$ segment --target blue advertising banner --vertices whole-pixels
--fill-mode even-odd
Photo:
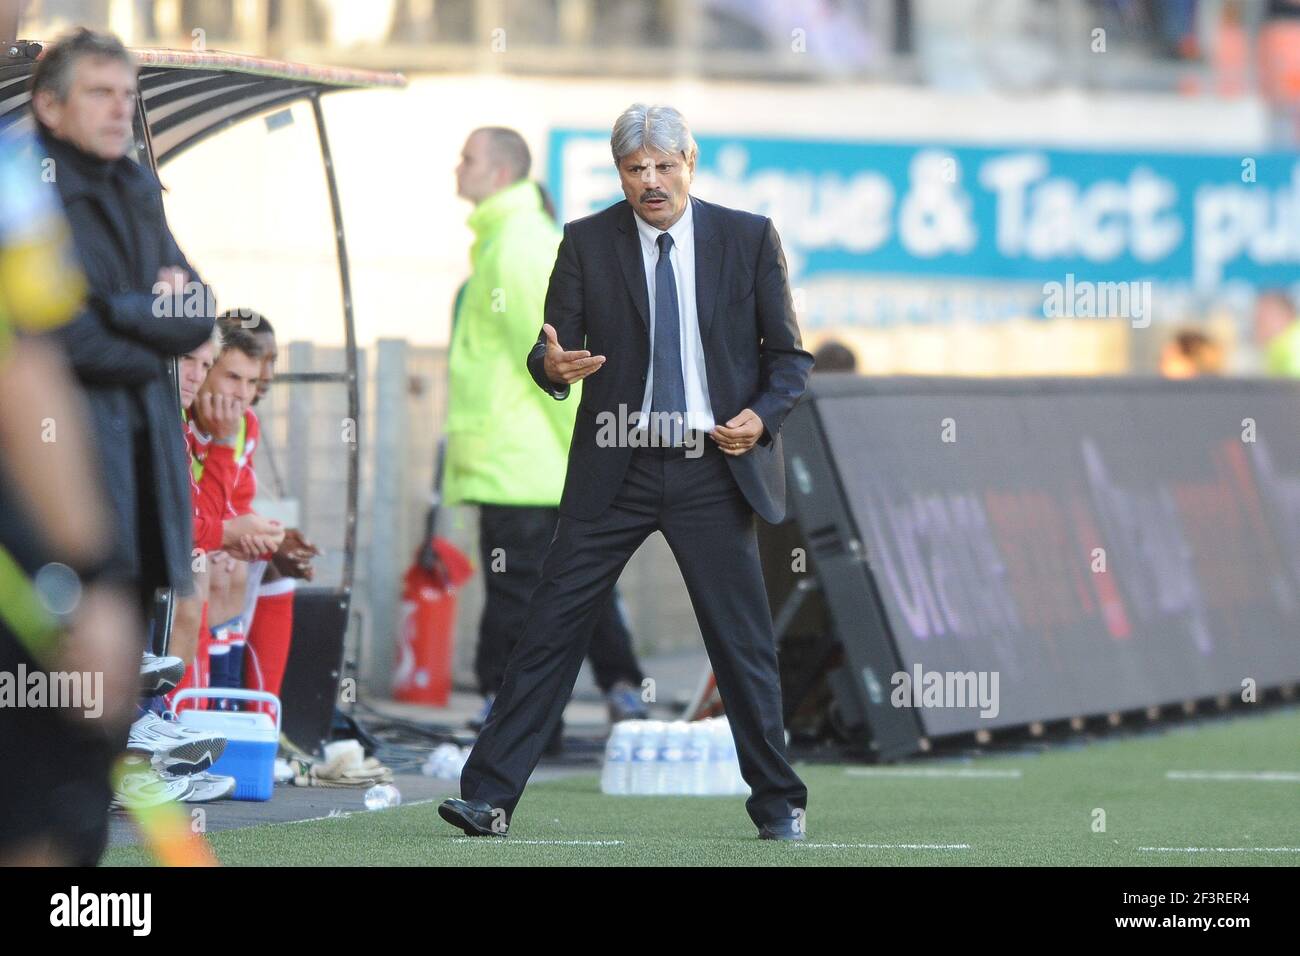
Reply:
[[[693,193],[712,201],[772,216],[782,236],[794,284],[852,295],[853,280],[911,278],[986,282],[1063,283],[1068,276],[1087,282],[1150,282],[1211,294],[1231,284],[1259,288],[1291,286],[1300,279],[1300,157],[1289,153],[1235,154],[1083,151],[1015,146],[998,147],[707,136],[699,138],[700,158]],[[564,129],[550,133],[550,185],[564,221],[587,215],[623,198],[605,133]]]

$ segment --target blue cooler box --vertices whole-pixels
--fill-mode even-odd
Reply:
[[[173,699],[173,707],[181,726],[218,734],[227,737],[227,745],[222,755],[210,769],[211,773],[235,777],[237,782],[232,798],[247,801],[267,801],[271,799],[274,786],[274,764],[278,750],[282,711],[280,700],[274,695],[267,692],[233,688],[184,689]],[[274,705],[275,719],[263,713],[188,709],[181,711],[181,704],[184,700],[222,698],[266,702]]]

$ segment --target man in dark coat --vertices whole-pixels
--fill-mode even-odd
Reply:
[[[735,739],[739,767],[752,792],[745,806],[762,839],[804,840],[808,790],[787,759],[773,627],[758,556],[755,518],[779,523],[787,510],[780,426],[804,390],[814,359],[803,349],[779,237],[770,219],[690,197],[698,150],[684,118],[672,107],[633,105],[615,121],[610,146],[626,200],[566,225],[546,295],[544,326],[526,362],[537,385],[558,400],[568,399],[573,382],[583,380],[557,527],[532,598],[525,631],[508,663],[503,685],[461,774],[461,798],[450,798],[438,808],[442,818],[470,835],[502,835],[570,695],[597,618],[625,564],[650,533],[661,531],[682,572],[686,593],[658,595],[660,600],[690,598]]]
[[[186,452],[171,362],[206,341],[213,329],[212,297],[178,247],[166,223],[159,182],[151,171],[131,158],[136,101],[136,65],[117,38],[82,29],[48,48],[33,73],[32,104],[47,168],[57,186],[88,283],[87,298],[75,319],[55,332],[85,392],[98,449],[100,474],[115,511],[115,574],[135,588],[147,612],[158,587],[173,587],[180,596],[190,594],[192,534]]]

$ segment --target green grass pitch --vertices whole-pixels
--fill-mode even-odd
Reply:
[[[596,774],[530,786],[520,803],[508,839],[466,838],[440,820],[433,802],[299,823],[226,830],[209,837],[217,855],[227,865],[953,865],[1300,865],[1300,711],[1290,709],[1029,754],[908,763],[894,770],[975,771],[979,776],[879,776],[879,770],[858,765],[798,765],[810,789],[806,844],[758,842],[740,797],[610,797],[600,794]],[[1176,779],[1169,772],[1274,772],[1278,779]],[[134,846],[111,849],[104,863],[129,866],[151,862],[146,853]],[[1104,811],[1105,832],[1097,831],[1097,810]]]

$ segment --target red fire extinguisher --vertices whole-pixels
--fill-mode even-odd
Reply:
[[[452,678],[456,598],[459,588],[472,575],[472,565],[468,557],[448,541],[435,535],[440,502],[445,441],[439,441],[434,490],[426,523],[425,539],[406,575],[397,645],[397,659],[393,680],[393,695],[396,700],[442,707],[448,705]]]

